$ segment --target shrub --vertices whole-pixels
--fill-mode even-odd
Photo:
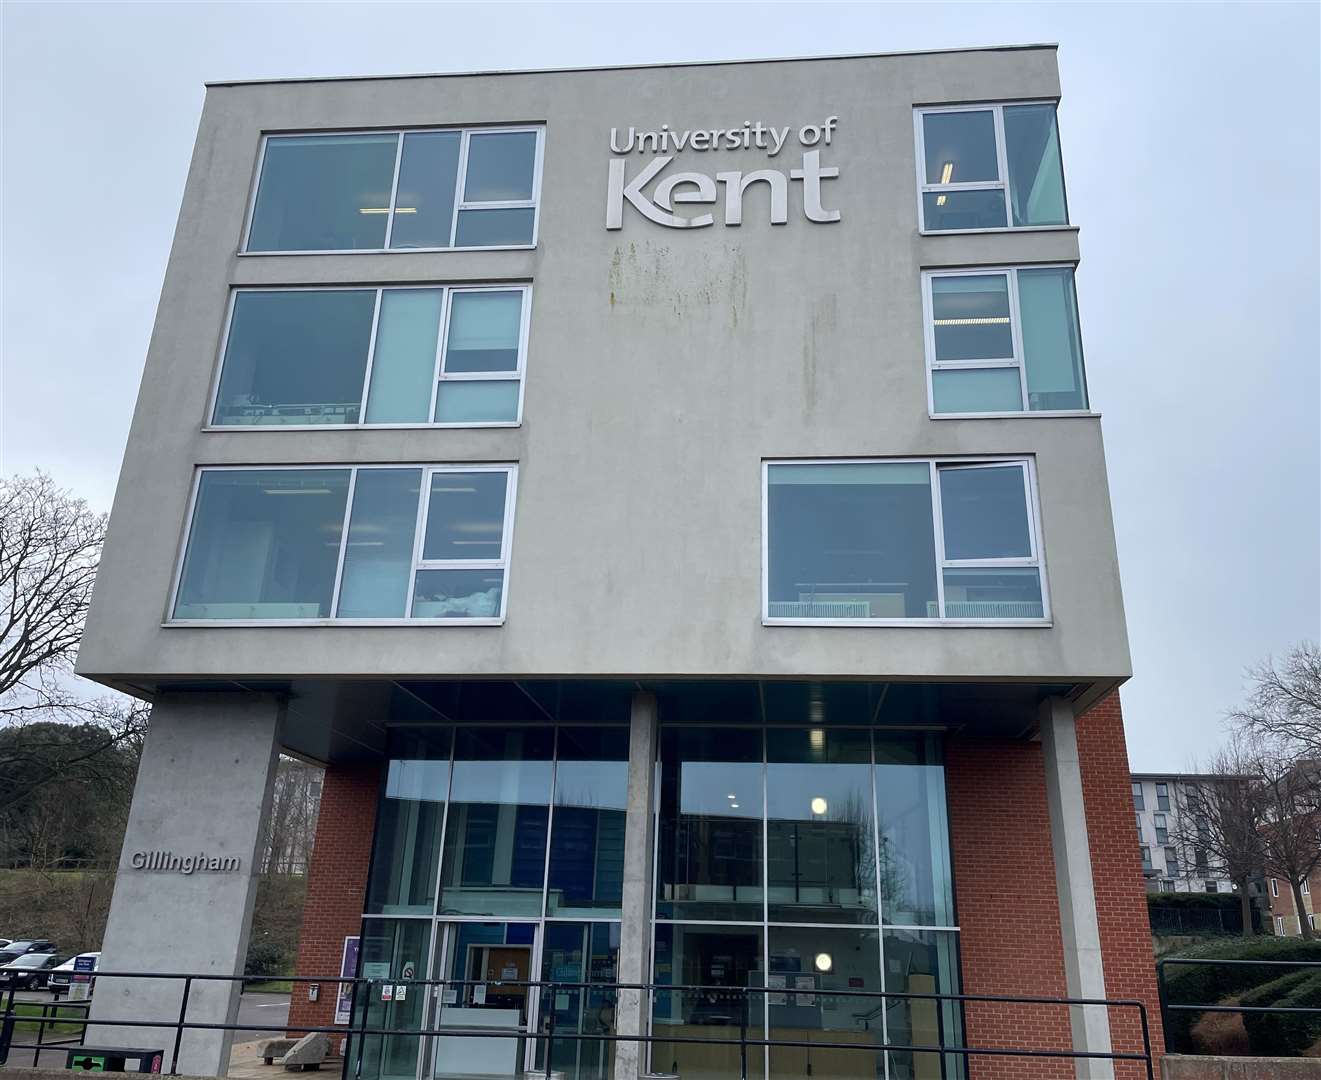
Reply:
[[[1223,967],[1174,965],[1165,967],[1167,999],[1170,1004],[1216,1004],[1231,996],[1255,989],[1280,978],[1280,969],[1264,966]],[[1292,960],[1321,961],[1321,940],[1307,940],[1300,938],[1260,938],[1220,941],[1193,947],[1178,954],[1178,958],[1217,960]],[[1203,1013],[1179,1010],[1170,1012],[1167,1039],[1170,1052],[1192,1051],[1190,1031]]]
[[[1262,1056],[1299,1056],[1321,1036],[1321,1013],[1244,1013],[1243,1022],[1248,1036],[1250,1053]],[[1321,1008],[1321,973],[1309,969],[1290,974],[1259,987],[1243,996],[1240,1003],[1252,1007],[1275,1006],[1283,1008]]]

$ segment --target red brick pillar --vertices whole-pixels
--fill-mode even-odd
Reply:
[[[952,737],[946,743],[946,778],[964,993],[1066,997],[1059,910],[1046,797],[1043,749],[1038,742]],[[965,1009],[967,1046],[1069,1050],[1073,1047],[1068,1014],[1064,1007],[970,1002]],[[982,1056],[970,1058],[970,1080],[1071,1080],[1076,1074],[1072,1060]]]
[[[359,935],[367,885],[381,775],[380,765],[326,768],[310,866],[296,968],[297,976],[338,976],[345,937]],[[294,984],[289,1015],[289,1029],[295,1032],[300,1025],[327,1026],[333,1024],[337,989],[334,983],[321,983],[318,1002],[307,1000],[307,984]]]
[[[1107,998],[1138,999],[1147,1004],[1153,1051],[1163,1053],[1152,937],[1135,827],[1129,767],[1118,691],[1114,691],[1077,719],[1077,735]],[[1112,1044],[1116,1053],[1142,1049],[1139,1018],[1135,1009],[1111,1009]],[[1116,1063],[1116,1078],[1145,1077],[1145,1068],[1135,1063]]]

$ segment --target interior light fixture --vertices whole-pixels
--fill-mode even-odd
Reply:
[[[731,809],[736,809],[740,808],[738,803],[736,802],[730,804]]]
[[[953,161],[947,161],[943,164],[940,182],[942,184],[950,184],[954,165]]]
[[[731,793],[726,796],[731,801],[737,798],[736,794]]]
[[[933,326],[966,326],[989,325],[1006,325],[1010,323],[1010,319],[1007,315],[1003,317],[978,317],[943,319],[933,319]]]
[[[269,489],[263,488],[263,493],[269,495],[328,495],[332,494],[332,490],[325,488],[283,488]]]
[[[810,805],[812,813],[819,816],[827,814],[828,806],[827,800],[819,796],[812,799]]]
[[[363,215],[386,214],[390,212],[388,207],[374,208],[376,207],[365,207],[359,209],[359,213]]]
[[[809,732],[809,741],[811,749],[815,752],[819,753],[824,751],[825,747],[825,731],[821,728],[812,728]]]
[[[433,493],[476,493],[476,487],[434,487],[431,489]]]
[[[939,207],[946,205],[946,195],[942,194],[937,196],[936,205]]]
[[[817,970],[822,973],[829,972],[833,966],[833,957],[827,952],[817,953],[814,959],[814,964]]]

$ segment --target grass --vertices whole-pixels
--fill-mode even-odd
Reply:
[[[283,979],[271,979],[246,983],[243,990],[250,993],[292,993],[293,984],[291,980]]]
[[[16,1020],[14,1032],[36,1035],[37,1031],[44,1026],[44,1039],[66,1034],[80,1033],[83,1027],[83,1023],[48,1023],[44,1025],[30,1021]],[[47,1018],[67,1017],[81,1021],[85,1014],[86,1009],[66,1006],[47,1006]],[[43,1008],[42,1003],[14,1002],[14,1015],[41,1018]]]

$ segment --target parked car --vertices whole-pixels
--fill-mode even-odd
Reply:
[[[0,950],[0,966],[4,966],[20,956],[31,953],[52,954],[56,952],[56,946],[47,939],[12,940]]]
[[[42,989],[47,986],[51,969],[55,967],[60,961],[58,954],[33,952],[24,954],[0,968],[0,988],[11,989]]]
[[[56,998],[69,991],[73,981],[76,962],[81,959],[91,958],[92,962],[91,970],[95,972],[99,967],[100,952],[88,952],[71,957],[52,970],[48,978],[48,988]],[[88,991],[94,986],[95,980],[91,979]]]

